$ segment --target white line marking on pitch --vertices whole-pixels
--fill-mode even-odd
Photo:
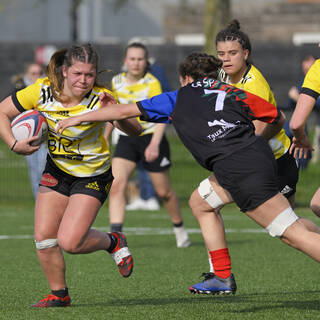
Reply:
[[[132,235],[164,235],[173,234],[173,229],[171,228],[162,228],[132,227],[128,227],[123,230],[125,234]],[[260,228],[262,229],[226,229],[226,233],[266,233],[265,229]],[[35,237],[32,235],[0,235],[0,240],[17,239],[32,239]],[[187,230],[189,234],[199,234],[201,233],[200,229],[194,228],[192,228],[187,229]],[[95,228],[104,231],[109,231],[109,228]]]

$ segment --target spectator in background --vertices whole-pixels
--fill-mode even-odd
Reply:
[[[26,155],[25,157],[28,167],[30,180],[33,194],[35,199],[37,194],[42,173],[45,167],[47,152],[47,150],[43,142],[39,150],[30,155]],[[37,79],[43,76],[43,68],[41,64],[35,62],[31,62],[26,65],[24,74],[16,75],[12,77],[12,82],[14,86],[14,91],[20,90],[36,82]]]
[[[178,199],[171,185],[169,173],[169,169],[171,165],[169,145],[164,133],[166,125],[140,121],[144,132],[138,137],[131,137],[121,134],[117,142],[112,161],[113,173],[115,179],[110,191],[109,208],[110,226],[112,231],[121,231],[125,218],[125,212],[126,206],[125,193],[128,183],[129,178],[139,162],[142,162],[143,166],[149,173],[152,182],[157,194],[163,201],[173,224],[173,228],[176,238],[177,247],[186,247],[190,245],[190,241],[187,232],[184,227],[179,203]],[[152,97],[162,92],[160,83],[152,74],[148,72],[148,52],[145,46],[141,43],[136,42],[128,45],[125,51],[124,65],[127,71],[116,75],[112,80],[112,90],[117,96],[119,103],[131,103]],[[109,140],[111,124],[108,124],[105,133],[106,140]]]

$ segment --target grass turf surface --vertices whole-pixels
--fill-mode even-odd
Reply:
[[[124,230],[135,261],[134,271],[131,277],[127,279],[122,278],[116,266],[107,253],[99,252],[87,255],[65,255],[67,266],[67,276],[70,294],[73,301],[71,308],[31,309],[30,305],[49,293],[47,283],[38,263],[32,238],[33,228],[33,206],[26,204],[0,206],[0,243],[1,261],[0,268],[1,280],[0,319],[192,319],[196,318],[207,319],[319,319],[318,285],[319,265],[306,256],[285,245],[280,241],[269,236],[258,226],[233,206],[224,209],[223,214],[232,261],[232,270],[235,275],[238,287],[236,295],[229,296],[195,295],[189,294],[188,286],[201,280],[200,273],[208,271],[207,258],[199,228],[187,206],[183,208],[185,224],[189,230],[192,243],[191,247],[183,249],[176,248],[170,221],[164,209],[157,212],[128,212]],[[107,205],[102,208],[94,227],[107,231]],[[315,221],[318,219],[303,209],[297,209],[298,213]]]
[[[134,272],[128,280],[121,277],[112,259],[104,251],[86,255],[66,255],[68,284],[72,300],[72,308],[33,309],[29,307],[50,292],[38,262],[33,241],[33,209],[31,189],[28,180],[28,173],[24,158],[11,153],[0,142],[0,201],[0,267],[1,283],[0,320],[15,319],[73,319],[203,319],[318,319],[320,309],[318,300],[319,286],[317,279],[319,272],[319,265],[308,257],[288,247],[278,240],[272,238],[234,206],[229,206],[223,210],[228,243],[232,261],[232,270],[236,278],[238,289],[236,295],[228,296],[191,295],[187,287],[201,280],[200,274],[208,271],[207,258],[199,228],[187,205],[187,201],[191,192],[208,173],[199,167],[177,139],[173,136],[170,137],[173,167],[171,171],[172,183],[182,203],[185,226],[190,232],[192,246],[185,249],[177,249],[170,221],[163,207],[159,212],[128,212],[124,231],[127,235],[129,245],[134,257],[135,263]],[[320,165],[309,165],[308,169],[301,173],[296,196],[298,208],[296,212],[320,224],[320,220],[303,207],[307,206],[318,185]],[[107,204],[105,204],[93,226],[108,232]]]

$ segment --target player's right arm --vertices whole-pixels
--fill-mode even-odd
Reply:
[[[11,149],[17,153],[27,155],[32,153],[38,150],[41,146],[31,146],[30,143],[38,139],[34,137],[28,139],[24,139],[16,142],[16,140],[12,133],[11,126],[11,120],[20,113],[13,102],[12,98],[13,97],[9,96],[3,100],[0,104],[0,136],[7,145]],[[12,149],[13,145],[15,147]]]

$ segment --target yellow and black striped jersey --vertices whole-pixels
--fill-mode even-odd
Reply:
[[[320,72],[320,59],[317,59],[308,71],[306,75],[302,86],[301,93],[307,94],[308,95],[316,99],[317,99],[320,94],[320,76],[319,78]]]
[[[247,71],[238,83],[231,83],[228,76],[221,72],[221,79],[226,82],[238,88],[245,90],[258,96],[266,100],[272,104],[276,106],[276,101],[268,83],[259,70],[253,65],[249,65]],[[269,144],[272,149],[276,159],[280,158],[282,156],[287,152],[289,148],[291,143],[289,138],[286,134],[284,129],[281,130],[276,136],[269,140]]]
[[[55,100],[51,92],[50,83],[48,78],[37,79],[35,83],[17,92],[12,95],[13,101],[18,110],[22,112],[31,109],[37,109],[43,113],[48,123],[49,131],[47,142],[47,146],[50,156],[58,168],[71,175],[81,177],[95,176],[107,171],[110,167],[110,154],[108,146],[103,135],[105,124],[104,122],[96,122],[84,123],[78,126],[68,128],[61,134],[55,133],[55,127],[58,121],[62,120],[71,116],[79,115],[96,110],[101,108],[99,98],[99,94],[104,91],[112,95],[112,92],[104,88],[98,87],[94,87],[83,99],[80,104],[72,107],[65,107],[59,102]]]
[[[122,104],[135,103],[135,102],[150,98],[161,93],[162,93],[161,85],[158,79],[151,74],[147,72],[144,77],[137,82],[133,84],[128,84],[126,80],[126,73],[124,72],[113,77],[112,82],[112,91],[116,94],[118,101]],[[144,130],[141,135],[150,134],[154,132],[155,123],[143,121],[138,117],[137,119],[140,123]]]

